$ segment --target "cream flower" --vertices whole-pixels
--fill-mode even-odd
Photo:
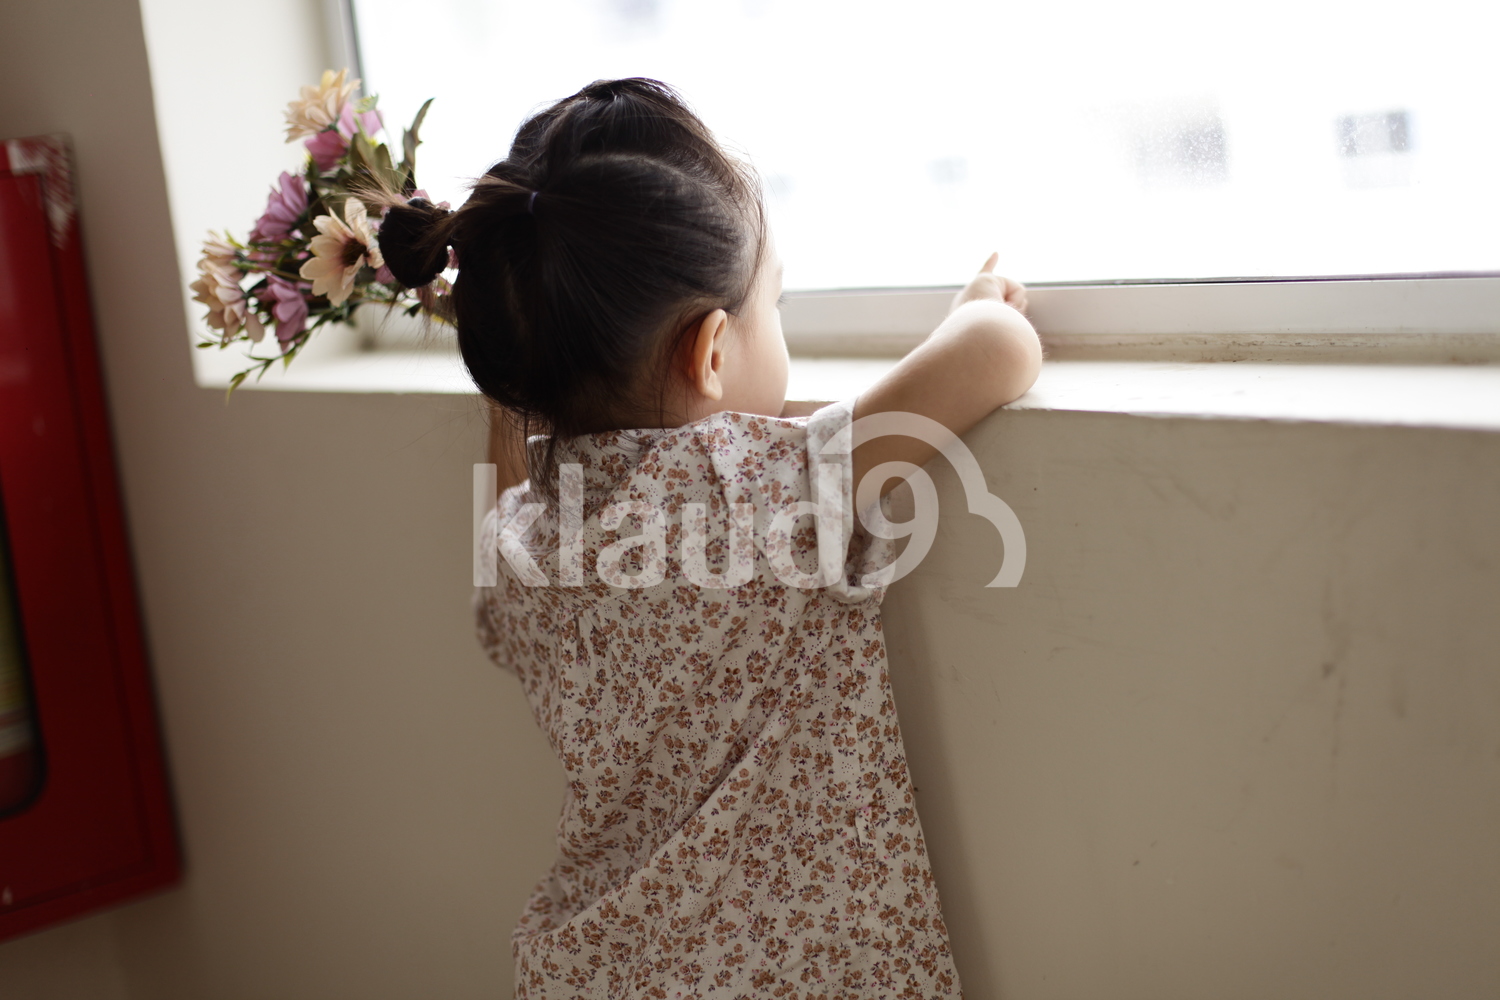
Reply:
[[[206,267],[213,267],[233,273],[237,252],[230,244],[216,235],[210,232],[203,245],[203,257],[198,266],[201,271]]]
[[[250,310],[240,285],[241,273],[235,264],[236,252],[230,245],[211,234],[204,244],[203,256],[197,264],[201,276],[190,284],[194,300],[206,305],[209,310],[206,321],[210,327],[222,331],[221,343],[228,343],[243,327],[253,341],[259,341],[264,335],[264,329],[258,318]]]
[[[287,142],[319,133],[337,122],[343,105],[361,82],[357,79],[346,81],[347,68],[336,73],[325,69],[318,87],[302,86],[300,98],[290,102],[285,113]]]
[[[301,277],[312,281],[312,295],[326,295],[332,305],[337,306],[347,300],[352,292],[355,278],[362,267],[380,268],[385,264],[364,206],[358,198],[350,197],[345,203],[343,221],[335,214],[321,215],[312,222],[319,232],[309,243],[314,256],[303,264],[300,270]]]

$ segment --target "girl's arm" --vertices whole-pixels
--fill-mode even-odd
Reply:
[[[1025,307],[1025,289],[1019,283],[992,273],[999,256],[995,253],[957,297],[948,318],[890,372],[855,401],[854,417],[889,411],[912,412],[932,419],[961,436],[992,411],[1020,397],[1034,384],[1040,369],[1043,354],[1036,332],[1021,312]],[[922,466],[938,452],[920,439],[887,435],[857,446],[852,453],[855,487],[869,470],[885,462],[900,461]],[[880,488],[882,496],[900,480],[890,480]]]

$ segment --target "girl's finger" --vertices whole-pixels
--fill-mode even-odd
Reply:
[[[999,257],[998,252],[994,252],[989,257],[984,265],[980,268],[980,273],[992,273],[998,262]]]

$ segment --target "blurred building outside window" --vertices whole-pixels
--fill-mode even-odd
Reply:
[[[434,96],[420,159],[421,183],[438,198],[461,203],[467,183],[505,153],[515,128],[529,113],[597,78],[644,75],[678,87],[716,132],[760,171],[789,290],[921,288],[959,284],[995,248],[1006,272],[1032,284],[1500,272],[1500,115],[1491,45],[1500,27],[1500,6],[1437,0],[1417,10],[1379,2],[1269,0],[1253,6],[1180,2],[1015,4],[953,0],[914,5],[886,0],[425,0],[352,0],[362,74],[394,127]]]

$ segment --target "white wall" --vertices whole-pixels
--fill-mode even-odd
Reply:
[[[1500,790],[1500,527],[1500,437],[1462,432],[1013,412],[996,415],[972,436],[995,487],[1026,524],[1032,557],[1019,591],[983,591],[998,552],[989,527],[949,515],[932,556],[888,601],[893,673],[935,867],[970,997],[1493,997],[1500,989]],[[314,50],[277,34],[272,16],[315,18],[315,3],[151,5],[148,23],[210,36],[172,36],[189,65],[153,103],[141,17],[132,0],[35,0],[7,9],[0,41],[0,135],[69,130],[76,138],[84,229],[135,554],[188,863],[184,885],[153,899],[0,946],[0,993],[9,999],[214,1000],[505,996],[509,975],[507,933],[531,883],[548,862],[561,776],[511,680],[484,664],[471,639],[467,608],[469,468],[481,441],[472,403],[461,397],[239,393],[231,403],[192,382],[171,211],[193,243],[204,224],[247,226],[283,151],[265,118],[301,80],[249,83],[235,45],[288,46],[266,56],[267,76],[299,74]],[[159,114],[171,171],[229,171],[169,205],[156,128]],[[197,160],[182,151],[203,122]]]
[[[344,68],[342,49],[331,38],[326,15],[337,0],[257,0],[253,6],[215,0],[140,0],[139,6],[153,89],[152,96],[170,200],[184,304],[195,341],[210,331],[200,322],[205,307],[191,301],[187,285],[195,277],[202,242],[209,231],[222,234],[226,228],[241,240],[264,209],[268,192],[281,170],[300,171],[306,155],[302,142],[286,143],[283,109],[303,86],[316,83],[325,67]],[[227,350],[194,350],[192,358],[200,383],[221,380],[247,367],[241,345]],[[315,338],[311,353],[329,337]]]

